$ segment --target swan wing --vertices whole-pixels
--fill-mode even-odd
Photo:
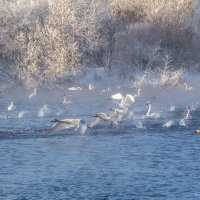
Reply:
[[[57,131],[71,128],[70,124],[57,122],[49,129],[48,128],[48,133],[52,133],[57,132]]]
[[[92,121],[90,125],[90,127],[92,127],[96,125],[101,119],[98,117],[93,117]]]

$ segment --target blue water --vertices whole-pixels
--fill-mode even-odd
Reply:
[[[199,127],[199,109],[194,110],[187,122],[185,127],[179,126],[178,122],[182,115],[184,110],[181,106],[174,113],[164,112],[164,108],[160,104],[161,118],[157,119],[143,119],[138,117],[143,124],[143,128],[137,128],[135,118],[126,120],[118,132],[115,127],[111,128],[109,124],[102,123],[88,131],[83,135],[73,130],[65,130],[50,136],[45,130],[51,126],[50,120],[56,117],[60,118],[72,116],[77,117],[82,116],[88,123],[94,110],[103,111],[108,107],[103,101],[104,97],[99,97],[95,99],[92,105],[85,104],[93,100],[80,99],[75,95],[72,99],[74,103],[66,107],[57,102],[61,102],[62,98],[50,101],[49,97],[41,99],[29,100],[23,100],[19,98],[15,100],[16,108],[7,119],[5,110],[8,96],[3,99],[0,107],[1,113],[0,144],[0,200],[39,200],[87,199],[91,200],[98,199],[120,200],[139,199],[200,199],[200,136],[193,133],[194,129]],[[39,109],[46,103],[50,111],[43,117],[37,117]],[[163,128],[162,124],[169,120],[174,120],[174,125],[169,128]],[[28,112],[22,118],[18,118],[18,113],[23,110]],[[138,113],[145,113],[146,107],[137,107]]]

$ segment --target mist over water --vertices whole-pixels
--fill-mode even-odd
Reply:
[[[143,75],[136,75],[134,81],[120,81],[116,78],[107,76],[104,72],[96,72],[100,79],[95,80],[93,71],[84,78],[80,78],[70,85],[66,85],[59,89],[37,89],[37,95],[30,99],[28,97],[32,90],[18,89],[12,90],[1,99],[0,110],[1,127],[0,132],[0,199],[98,199],[169,199],[195,199],[200,194],[199,185],[199,147],[200,137],[192,132],[199,127],[200,107],[199,102],[200,78],[194,74],[182,74],[180,79],[176,85],[172,87],[173,83],[168,84],[161,79],[161,75],[148,75],[139,83]],[[63,130],[48,136],[47,130],[53,125],[50,121],[56,118],[60,119],[69,118],[81,118],[89,125],[93,115],[98,112],[105,112],[111,107],[117,107],[113,102],[107,100],[110,96],[119,92],[123,94],[129,93],[133,95],[137,93],[137,86],[141,88],[141,94],[129,108],[129,112],[118,130],[115,126],[111,127],[109,123],[101,122],[91,129],[87,129],[84,135],[73,129]],[[147,101],[151,102],[151,113],[157,113],[160,117],[145,117],[148,109]],[[7,103],[11,97],[15,107],[12,112],[7,113]],[[71,87],[82,87],[82,90],[72,91],[67,89]],[[187,113],[186,106],[192,107],[187,120],[185,116]],[[63,104],[64,94],[71,104]],[[184,83],[193,88],[192,90],[186,90]],[[93,88],[89,87],[91,83]]]

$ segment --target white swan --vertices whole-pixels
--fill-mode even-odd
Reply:
[[[147,117],[159,118],[160,116],[160,114],[158,113],[151,113],[151,105],[150,101],[147,102],[148,110],[146,114],[146,118]]]
[[[139,88],[138,87],[137,94],[133,95],[134,97],[135,98],[141,95],[141,90],[143,89]]]
[[[7,109],[10,113],[12,111],[14,107],[14,104],[11,98],[8,103],[8,105]]]
[[[43,117],[47,114],[51,112],[50,111],[46,104],[39,110],[38,115],[38,117]]]
[[[132,105],[130,104],[135,102],[134,96],[133,96],[130,94],[126,94],[126,96],[122,95],[121,93],[117,93],[117,94],[110,96],[112,97],[107,100],[111,100],[115,103],[120,107],[122,108]],[[119,100],[120,100],[120,102],[116,101]]]
[[[80,87],[71,87],[67,89],[70,91],[78,91],[79,89],[79,91],[83,89]]]
[[[33,93],[28,96],[28,98],[32,98],[32,97],[36,96],[37,92],[37,89],[35,87]]]
[[[186,126],[186,121],[189,117],[189,116],[191,109],[189,105],[188,108],[187,106],[184,112],[185,113],[186,112],[185,116],[182,118],[181,119],[179,123],[180,126]]]
[[[75,128],[76,131],[81,125],[81,133],[84,134],[87,128],[91,128],[85,123],[85,121],[81,119],[63,119],[61,120],[55,119],[50,122],[54,122],[54,124],[51,128],[47,130],[49,132],[47,133],[52,133],[57,132],[57,131],[71,128]]]
[[[88,87],[89,90],[93,90],[94,88],[92,84],[89,84]]]
[[[189,86],[188,85],[186,82],[184,83],[185,89],[186,91],[190,91],[194,89],[193,87]]]

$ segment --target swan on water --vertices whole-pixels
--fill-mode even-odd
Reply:
[[[14,106],[14,104],[11,98],[8,103],[8,105],[7,109],[9,112],[13,110]]]
[[[34,88],[33,93],[28,96],[28,98],[31,98],[37,95],[37,90],[38,89]]]
[[[186,126],[186,121],[189,117],[189,116],[191,109],[189,105],[187,108],[186,106],[186,110],[185,108],[184,113],[186,113],[184,117],[180,120],[179,125],[182,126]]]
[[[92,84],[89,84],[88,86],[88,90],[93,90],[94,88]]]
[[[75,128],[75,130],[79,129],[80,126],[81,130],[81,133],[84,134],[87,128],[91,128],[85,123],[85,121],[81,119],[61,119],[63,120],[54,119],[54,120],[50,121],[54,123],[52,127],[46,131],[48,131],[48,133],[52,133],[57,132],[57,131],[71,128]]]
[[[185,89],[186,91],[190,91],[194,89],[193,87],[189,86],[188,85],[186,82],[184,83]]]
[[[67,89],[70,91],[79,91],[83,89],[80,87],[71,87]]]
[[[159,118],[160,116],[160,114],[158,113],[151,113],[151,106],[152,108],[150,101],[147,102],[148,109],[146,114],[146,118],[147,117]]]

